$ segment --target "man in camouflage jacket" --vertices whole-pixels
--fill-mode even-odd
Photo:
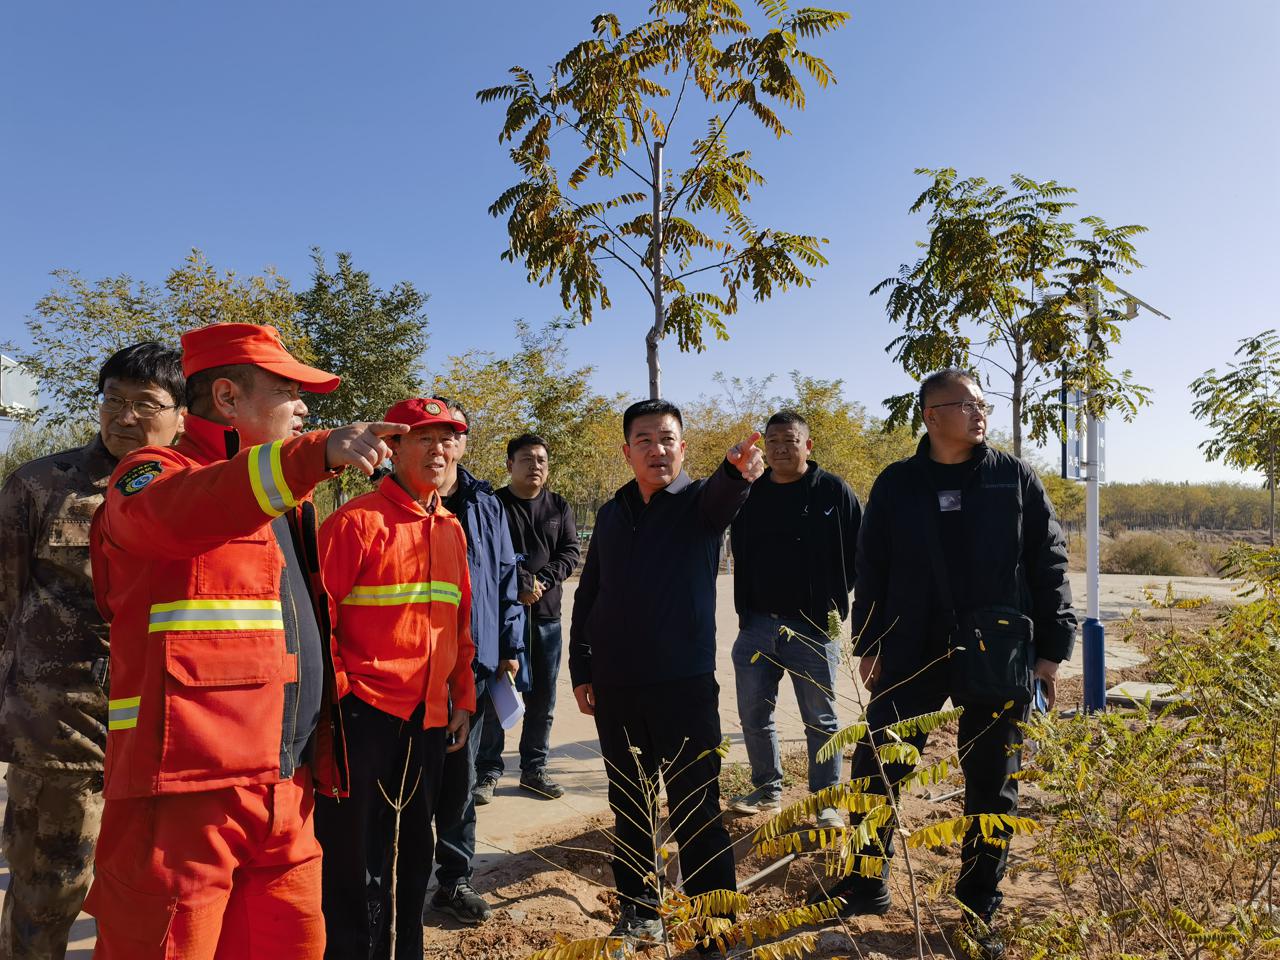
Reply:
[[[107,628],[95,606],[89,555],[89,527],[119,457],[142,445],[171,443],[181,424],[184,385],[179,352],[152,342],[119,350],[102,368],[98,383],[102,398],[99,433],[85,446],[30,461],[13,472],[0,491],[0,760],[9,763],[2,846],[11,873],[0,919],[0,960],[43,960],[63,957],[72,925],[88,890],[101,811],[107,706]]]

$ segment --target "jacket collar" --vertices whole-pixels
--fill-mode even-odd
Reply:
[[[100,432],[87,444],[81,448],[81,456],[83,469],[90,478],[96,480],[105,480],[113,473],[118,461],[106,447]]]
[[[676,478],[671,481],[667,486],[655,493],[679,494],[689,487],[692,481],[688,474],[682,469]],[[633,478],[617,490],[615,496],[624,499],[631,495],[638,499],[642,496],[637,483]]]
[[[468,501],[474,501],[480,494],[493,492],[491,484],[473,475],[465,468],[459,465],[458,470],[458,492],[463,493]]]
[[[813,488],[816,484],[818,478],[822,471],[817,462],[812,457],[807,460],[808,468],[806,471],[796,482],[807,488]],[[764,473],[760,479],[762,481],[770,478],[772,473],[772,468],[766,467]]]
[[[450,515],[447,509],[443,508],[442,499],[437,491],[432,497],[429,508],[425,507],[408,493],[389,473],[380,481],[377,492],[390,501],[418,516],[423,517],[440,512],[444,515]]]
[[[178,446],[188,453],[193,453],[196,459],[209,463],[229,459],[238,453],[241,445],[239,432],[233,427],[217,423],[189,413],[184,416],[184,434]]]
[[[925,433],[921,438],[918,444],[915,459],[923,461],[929,460],[931,447],[929,435]],[[977,463],[986,459],[992,449],[985,441],[976,445],[973,449],[969,463]]]

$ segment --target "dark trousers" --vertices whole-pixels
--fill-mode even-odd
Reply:
[[[325,960],[365,960],[389,957],[393,864],[396,868],[395,894],[397,945],[395,960],[420,960],[423,955],[421,916],[432,854],[431,813],[440,782],[444,753],[444,728],[422,729],[423,707],[419,707],[407,721],[391,716],[349,694],[341,700],[350,770],[350,797],[337,800],[317,793],[314,830],[322,848],[322,905],[326,930]],[[398,847],[395,842],[396,812],[388,800],[408,803],[400,813]]]
[[[1012,775],[1020,769],[1022,734],[1018,724],[1027,718],[1027,707],[1014,707],[1006,711],[999,706],[959,703],[965,708],[958,725],[958,748],[965,785],[964,812],[967,816],[985,813],[1013,814],[1017,812],[1018,784]],[[888,724],[941,709],[949,695],[948,665],[943,661],[908,680],[882,679],[878,687],[885,692],[873,697],[866,714],[877,745],[888,741],[882,730]],[[955,890],[957,900],[982,917],[994,912],[1003,899],[998,887],[1007,866],[1008,846],[983,842],[976,822],[966,833],[961,852],[961,869]],[[884,794],[884,782],[870,744],[865,740],[855,749],[852,778],[871,777],[870,792]],[[914,770],[913,764],[886,764],[883,773],[895,785]],[[886,829],[879,835],[889,857],[893,849],[892,830]],[[927,734],[904,738],[923,753],[927,741]],[[1009,832],[997,830],[993,835],[1008,841]]]
[[[543,772],[547,762],[556,698],[556,688],[560,669],[562,649],[562,630],[560,620],[534,620],[530,617],[530,629],[527,637],[528,659],[533,688],[523,695],[525,708],[519,745],[521,774],[534,774]],[[501,778],[505,768],[502,756],[505,746],[505,733],[498,719],[491,697],[486,696],[484,729],[476,764],[478,780],[490,779],[495,781]]]
[[[677,842],[685,894],[694,895],[719,889],[736,890],[735,864],[729,836],[722,822],[719,789],[721,727],[718,712],[718,685],[711,674],[653,685],[633,686],[594,685],[595,719],[608,779],[609,801],[617,822],[613,870],[622,903],[636,903],[642,916],[653,916],[658,894],[643,878],[654,869],[654,839],[660,812],[650,800],[657,797],[659,773],[666,788],[670,822]]]
[[[436,880],[442,888],[451,889],[463,880],[469,881],[473,872],[471,864],[475,851],[476,814],[473,793],[476,782],[476,758],[484,731],[484,714],[481,708],[472,717],[466,745],[461,749],[445,755],[443,770],[435,811],[435,817],[438,840],[435,853],[437,867]],[[487,676],[476,678],[477,705],[487,701]]]

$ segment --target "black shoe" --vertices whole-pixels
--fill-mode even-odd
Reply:
[[[638,914],[636,906],[632,904],[627,904],[622,907],[619,919],[608,936],[612,939],[620,940],[621,944],[613,948],[608,955],[611,960],[624,960],[634,955],[635,947],[645,947],[665,943],[665,933],[661,920],[656,917],[643,917]]]
[[[954,938],[961,956],[978,960],[1001,960],[1007,952],[1003,938],[992,930],[992,913],[980,916],[966,915]]]
[[[473,791],[472,795],[475,805],[488,805],[493,799],[496,787],[497,781],[490,778],[486,778],[478,781]]]
[[[565,792],[561,786],[546,775],[545,770],[522,774],[519,783],[521,789],[547,799],[554,799],[562,797]]]
[[[463,880],[450,889],[440,885],[430,901],[431,908],[436,911],[446,913],[463,924],[476,925],[486,922],[492,915],[492,908],[472,887],[469,881]]]
[[[860,876],[842,878],[824,891],[820,888],[809,897],[807,903],[811,905],[839,897],[845,902],[839,913],[841,917],[868,915],[880,916],[888,913],[892,904],[891,893],[885,880],[870,879]]]

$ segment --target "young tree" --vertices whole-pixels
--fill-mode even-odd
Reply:
[[[278,327],[285,341],[300,357],[309,357],[305,338],[294,322],[295,302],[287,281],[269,268],[262,275],[245,278],[213,268],[201,252],[193,249],[183,265],[170,273],[162,289],[123,275],[87,282],[75,271],[60,269],[52,272],[58,284],[37,303],[26,324],[32,345],[26,349],[8,348],[39,383],[45,403],[42,419],[57,426],[92,417],[96,404],[97,369],[116,350],[142,340],[157,340],[177,345],[180,333],[197,326],[218,322],[271,323]]]
[[[552,487],[565,498],[578,503],[605,499],[630,476],[620,452],[622,398],[601,396],[590,387],[591,367],[569,368],[564,325],[554,323],[538,331],[519,321],[516,325],[517,350],[505,358],[480,350],[449,358],[446,368],[434,376],[433,392],[462,402],[471,417],[466,467],[478,476],[500,486],[506,483],[505,454],[507,440],[527,430],[537,433],[549,442],[552,461]]]
[[[387,292],[373,285],[367,272],[353,268],[351,253],[337,253],[336,273],[329,272],[323,252],[313,248],[314,275],[311,288],[297,296],[298,326],[309,342],[314,364],[343,378],[340,388],[332,393],[308,395],[309,426],[330,427],[365,420],[377,420],[394,402],[420,394],[424,385],[419,371],[427,344],[426,296],[408,282],[397,283]]]
[[[1268,330],[1253,337],[1243,339],[1235,352],[1237,360],[1229,363],[1221,375],[1213,367],[1191,383],[1190,388],[1197,399],[1191,409],[1193,416],[1206,422],[1216,435],[1198,445],[1209,461],[1221,461],[1236,468],[1262,470],[1270,494],[1269,515],[1269,543],[1275,544],[1275,502],[1277,443],[1280,439],[1280,381],[1276,378],[1280,368],[1280,337],[1275,330]]]
[[[762,302],[776,291],[812,283],[805,270],[825,265],[820,238],[757,225],[746,213],[753,188],[765,184],[746,150],[731,151],[726,129],[739,113],[749,114],[779,139],[788,132],[776,108],[804,109],[806,96],[795,69],[803,69],[821,88],[835,80],[829,65],[800,47],[800,42],[836,30],[848,20],[848,13],[805,7],[790,11],[785,0],[756,0],[769,24],[762,32],[753,29],[734,0],[654,0],[649,9],[651,19],[625,32],[616,14],[604,13],[593,19],[592,37],[572,47],[541,83],[524,67],[511,68],[513,82],[478,92],[481,102],[507,101],[506,117],[499,139],[515,143],[510,154],[522,177],[490,206],[491,216],[507,216],[509,245],[502,258],[526,265],[529,279],[543,285],[559,280],[562,303],[586,323],[611,304],[601,265],[608,262],[626,269],[643,287],[655,311],[645,339],[651,398],[660,395],[659,341],[673,332],[681,350],[704,350],[703,327],[727,340],[726,317],[736,313],[743,290]],[[700,97],[706,130],[689,143],[690,166],[669,179],[664,155],[682,110],[689,110]],[[567,178],[553,162],[553,143],[562,155],[575,150]],[[702,273],[719,274],[719,291],[699,285]],[[620,172],[635,181],[620,192],[611,184]],[[569,141],[554,135],[568,130],[576,134]]]
[[[912,213],[928,210],[930,234],[922,256],[876,286],[872,295],[888,289],[887,313],[903,330],[886,349],[916,380],[941,367],[954,366],[982,371],[991,392],[1012,402],[1013,454],[1020,456],[1024,435],[1039,443],[1060,432],[1060,386],[1089,391],[1091,412],[1098,416],[1118,410],[1128,421],[1149,399],[1149,389],[1134,382],[1129,370],[1111,370],[1111,347],[1120,340],[1122,322],[1132,316],[1130,301],[1116,287],[1115,278],[1140,267],[1131,238],[1147,229],[1136,224],[1112,228],[1096,216],[1068,220],[1075,188],[1014,174],[1008,187],[978,177],[961,179],[953,168],[915,171],[934,180],[910,207]],[[887,398],[888,426],[923,424],[914,391]]]

